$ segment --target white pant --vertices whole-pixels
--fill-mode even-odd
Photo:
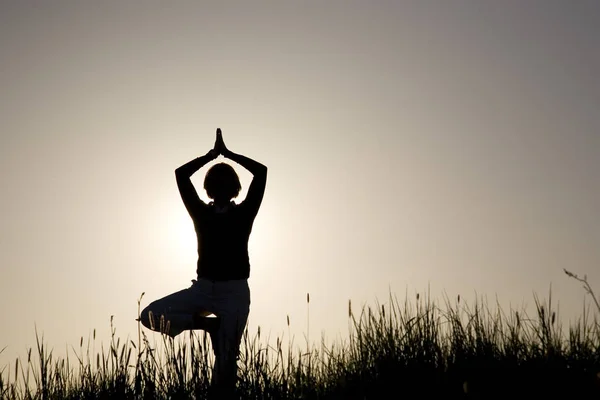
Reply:
[[[141,313],[140,319],[144,326],[155,331],[160,331],[159,320],[163,315],[165,324],[169,324],[169,335],[173,337],[184,331],[192,328],[195,314],[208,315],[213,314],[221,320],[216,333],[211,333],[211,340],[215,358],[215,362],[212,379],[214,383],[234,382],[237,374],[237,360],[241,339],[247,322],[250,305],[250,292],[247,279],[224,281],[212,281],[204,279],[192,280],[193,284],[188,288],[168,295],[149,304]],[[149,316],[151,311],[155,322],[151,324]]]

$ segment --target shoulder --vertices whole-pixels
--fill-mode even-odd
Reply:
[[[254,205],[252,201],[243,200],[240,204],[238,204],[236,208],[237,208],[238,212],[246,218],[248,218],[252,220],[256,217],[257,213],[257,209]]]

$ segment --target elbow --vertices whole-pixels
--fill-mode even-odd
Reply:
[[[268,170],[267,167],[261,164],[261,165],[253,174],[254,177],[261,180],[266,180],[267,178],[267,174]]]
[[[265,165],[261,164],[260,174],[266,176],[268,171],[268,169]]]
[[[267,175],[268,170],[266,166],[262,164],[258,163],[256,163],[252,169],[250,169],[251,174],[255,177],[266,177]]]
[[[181,166],[175,169],[175,175],[178,176],[182,175],[181,176],[185,174],[185,166]]]
[[[184,179],[189,177],[184,168],[182,167],[178,167],[175,171],[175,175],[177,180],[180,181],[178,180]]]

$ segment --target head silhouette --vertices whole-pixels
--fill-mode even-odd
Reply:
[[[233,167],[226,163],[218,163],[214,165],[207,171],[204,182],[204,189],[206,190],[208,197],[217,202],[228,202],[237,197],[241,189],[241,186],[239,178]]]

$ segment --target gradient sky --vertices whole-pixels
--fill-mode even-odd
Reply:
[[[108,343],[110,318],[113,314],[118,336],[137,338],[137,300],[143,291],[142,305],[189,285],[195,276],[195,232],[177,191],[174,169],[212,148],[216,128],[221,127],[227,147],[269,166],[267,189],[250,241],[252,303],[249,329],[287,338],[286,315],[298,344],[307,332],[306,293],[310,293],[310,338],[317,341],[322,331],[328,341],[347,334],[347,301],[359,305],[386,302],[391,290],[401,300],[430,288],[432,298],[485,295],[507,307],[533,304],[533,292],[546,299],[550,287],[563,319],[577,318],[587,298],[579,283],[564,276],[563,267],[587,276],[600,292],[600,27],[599,1],[317,1],[261,2],[61,1],[0,1],[0,221],[0,302],[2,310],[0,366],[35,346],[35,326],[58,355],[96,329],[101,342]],[[251,175],[234,165],[242,177],[242,200]],[[205,168],[192,179],[200,189]]]

